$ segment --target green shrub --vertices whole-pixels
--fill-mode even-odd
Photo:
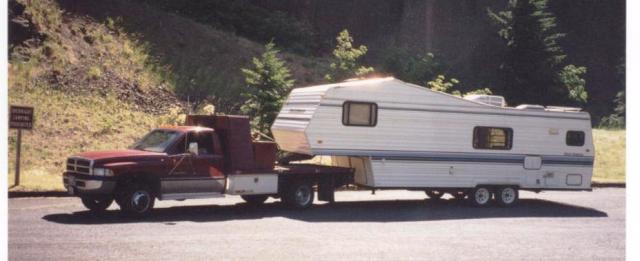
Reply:
[[[253,117],[254,121],[254,127],[259,131],[266,134],[270,134],[270,127],[274,121],[286,97],[294,83],[289,70],[283,61],[277,57],[278,51],[275,47],[275,43],[268,43],[265,47],[264,53],[259,57],[253,58],[253,67],[248,69],[242,69],[248,88],[244,94],[248,101],[242,107],[242,111]]]
[[[347,29],[342,30],[336,38],[337,43],[335,48],[333,51],[334,61],[330,66],[330,72],[324,77],[329,81],[336,82],[345,80],[352,77],[360,77],[374,72],[373,67],[362,66],[359,60],[367,53],[368,49],[364,44],[357,47],[352,46],[354,39],[351,37]]]

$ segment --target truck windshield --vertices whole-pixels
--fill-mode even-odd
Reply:
[[[164,152],[167,148],[170,145],[178,138],[180,133],[176,131],[164,130],[153,130],[142,138],[142,139],[132,145],[131,148],[137,150],[141,150],[155,152]]]

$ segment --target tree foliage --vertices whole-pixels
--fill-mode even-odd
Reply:
[[[464,94],[464,96],[471,95],[490,95],[494,93],[488,88],[483,88],[479,89],[473,90]]]
[[[427,87],[434,91],[437,91],[446,93],[450,93],[457,96],[461,96],[461,95],[460,91],[452,89],[455,85],[460,84],[458,80],[454,78],[447,80],[445,76],[443,75],[438,75],[436,78],[431,81],[427,82]]]
[[[359,59],[367,53],[368,49],[365,45],[361,45],[356,48],[352,45],[354,40],[346,29],[341,31],[336,38],[337,44],[334,50],[333,49],[334,62],[330,64],[330,73],[324,76],[328,81],[335,82],[341,81],[355,76],[356,77],[363,76],[373,72],[374,68],[360,65]]]
[[[434,91],[448,93],[455,96],[462,97],[469,95],[480,94],[484,94],[489,95],[493,93],[489,88],[483,88],[470,91],[463,94],[461,91],[453,89],[454,87],[460,83],[458,79],[452,78],[447,81],[446,76],[442,75],[438,75],[437,77],[427,83],[427,87]]]
[[[243,95],[247,99],[246,103],[242,106],[241,110],[253,117],[253,125],[256,130],[266,134],[270,134],[270,126],[274,121],[284,101],[286,95],[292,87],[294,82],[289,70],[284,62],[277,57],[278,51],[273,42],[266,44],[264,53],[259,57],[254,57],[252,61],[254,67],[250,69],[245,68],[241,69],[245,77],[245,81],[248,88]]]
[[[600,122],[599,127],[604,128],[625,128],[626,124],[626,95],[624,90],[619,92],[618,92],[614,100],[615,105],[614,112],[608,116],[602,118]]]
[[[587,68],[564,64],[566,56],[558,41],[566,35],[556,31],[556,19],[554,15],[547,11],[547,0],[510,0],[506,9],[497,13],[488,8],[488,16],[500,27],[498,34],[506,44],[505,58],[501,65],[505,81],[504,94],[514,103],[536,103],[543,104],[572,102],[585,102],[587,97],[583,75]]]
[[[433,53],[429,52],[425,54],[415,54],[403,48],[391,47],[384,51],[383,58],[382,69],[386,72],[401,80],[419,85],[423,85],[446,71],[445,67],[436,57]]]
[[[568,91],[568,95],[570,99],[576,101],[584,103],[587,101],[587,93],[585,87],[586,81],[581,76],[586,73],[586,67],[578,67],[572,64],[566,66],[560,71],[559,76],[560,81],[564,84]]]
[[[627,91],[623,90],[618,92],[616,96],[613,100],[614,106],[613,112],[608,116],[603,117],[600,122],[599,127],[606,128],[626,128],[626,92]],[[618,66],[616,66],[617,72],[617,80],[622,86],[626,86],[626,66],[623,58]]]

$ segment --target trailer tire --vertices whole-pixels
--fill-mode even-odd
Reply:
[[[81,200],[84,206],[92,212],[97,213],[103,212],[104,211],[113,203],[114,199],[112,198],[106,198],[102,199],[87,197],[82,197]]]
[[[314,197],[314,191],[310,182],[298,181],[290,184],[282,198],[284,203],[291,208],[296,209],[305,209],[311,207],[313,203]]]
[[[469,199],[474,206],[481,207],[488,206],[491,202],[492,197],[493,193],[492,192],[488,187],[483,186],[479,186],[475,188],[474,188],[469,196]]]
[[[442,198],[442,197],[444,194],[443,192],[436,190],[426,190],[425,192],[430,199],[432,199],[436,200]]]
[[[517,204],[519,197],[518,189],[516,187],[508,186],[506,187],[502,187],[500,188],[495,192],[494,196],[499,206],[504,207],[510,207],[516,204]]]
[[[118,195],[117,203],[118,203],[123,213],[128,216],[138,218],[146,216],[150,214],[154,206],[155,200],[155,196],[152,190],[147,186],[140,184],[134,184],[126,188]]]
[[[267,195],[241,195],[241,197],[246,203],[250,205],[257,206],[262,204],[267,200],[269,196]]]

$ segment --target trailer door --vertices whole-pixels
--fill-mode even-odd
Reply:
[[[526,182],[528,186],[535,187],[543,187],[544,185],[543,174],[541,169],[542,167],[542,157],[538,155],[528,155],[524,157],[523,167],[525,171]]]

